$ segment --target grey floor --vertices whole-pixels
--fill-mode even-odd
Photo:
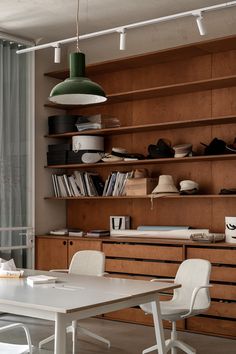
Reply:
[[[111,348],[107,349],[105,345],[83,335],[79,335],[79,341],[78,354],[141,354],[142,350],[154,344],[154,332],[152,327],[124,323],[120,322],[97,319],[90,319],[79,322],[82,326],[110,340],[111,342]],[[197,354],[236,354],[236,340],[232,340],[223,338],[203,335],[192,334],[184,332],[179,332],[179,337],[197,349]],[[53,326],[51,322],[24,317],[16,317],[5,314],[1,314],[0,319],[0,326],[15,322],[22,322],[28,325],[31,333],[33,343],[36,347],[39,341],[53,333]],[[0,336],[0,341],[22,343],[23,337],[21,330],[16,330],[15,332],[8,335],[5,333]],[[44,350],[35,349],[34,354],[53,354],[53,346],[51,342]],[[164,334],[168,339],[170,333],[167,329]],[[68,348],[67,354],[71,353],[70,344]],[[70,343],[69,337],[68,344]]]

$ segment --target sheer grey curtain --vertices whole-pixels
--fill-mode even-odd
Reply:
[[[27,60],[26,55],[19,55],[15,53],[18,48],[18,44],[4,40],[0,40],[0,228],[18,227],[27,225],[27,156],[27,116],[28,112],[27,103],[27,87],[28,79]],[[19,231],[0,231],[0,247],[19,245],[23,244],[25,241],[19,233]],[[17,265],[22,266],[24,262],[24,251],[4,250],[0,252],[0,257],[5,258],[15,258]]]

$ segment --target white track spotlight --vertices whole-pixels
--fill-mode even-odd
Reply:
[[[202,36],[206,35],[207,31],[205,25],[203,21],[204,20],[201,12],[197,13],[194,13],[194,15],[196,19],[196,21],[200,35]]]
[[[56,46],[54,48],[54,63],[60,63],[61,61],[61,49],[60,44],[56,44]]]
[[[120,50],[125,50],[126,48],[126,32],[124,28],[123,28],[119,31],[120,35]]]

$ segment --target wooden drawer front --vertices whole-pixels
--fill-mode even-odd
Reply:
[[[199,332],[202,332],[212,334],[216,334],[226,336],[235,336],[236,332],[236,321],[216,319],[208,317],[192,317],[188,319],[187,320],[187,329]]]
[[[236,319],[236,303],[234,302],[229,303],[223,302],[218,302],[212,301],[209,309],[206,314],[209,315],[222,317]]]
[[[120,310],[105,314],[104,317],[108,319],[117,320],[126,322],[130,322],[142,324],[147,325],[152,325],[153,327],[153,319],[151,314],[149,314],[145,315],[145,314],[141,309],[137,308],[130,308],[128,309]],[[184,329],[185,323],[184,321],[178,321],[177,324],[177,328],[180,329]],[[170,322],[168,321],[163,321],[163,324],[165,328],[170,328],[171,326]]]
[[[124,273],[149,275],[154,276],[159,276],[174,277],[179,266],[178,264],[171,263],[151,262],[127,260],[111,259],[106,259],[106,271],[109,272]]]
[[[214,281],[221,281],[227,282],[236,283],[236,268],[234,267],[226,267],[222,266],[216,267],[218,266],[214,266],[212,267],[211,276],[211,280]]]
[[[103,252],[105,252],[106,256],[113,257],[135,258],[159,260],[163,260],[182,261],[182,247],[153,246],[147,245],[140,245],[132,244],[134,245],[114,244],[109,244],[103,243]]]
[[[79,251],[84,250],[96,250],[100,251],[101,249],[101,242],[99,241],[87,241],[77,240],[74,239],[69,241],[68,252],[68,257],[69,265],[71,261],[74,254]]]
[[[235,250],[225,249],[217,249],[213,248],[209,249],[203,248],[195,248],[188,247],[187,250],[187,258],[200,258],[209,260],[212,263],[227,264],[231,265],[230,264],[234,265],[235,264],[236,256],[236,248]]]
[[[211,288],[210,289],[211,298],[226,300],[235,300],[236,298],[236,286],[232,285],[213,284],[213,287]]]
[[[102,247],[101,245],[101,241],[85,241],[75,240],[73,239],[72,241],[74,246],[77,247],[78,250],[96,250],[100,251]]]

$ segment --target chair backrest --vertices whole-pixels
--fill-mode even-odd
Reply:
[[[84,251],[79,251],[74,254],[71,261],[69,269],[69,273],[74,274],[85,275],[89,275],[102,276],[104,272],[105,268],[105,255],[103,252],[94,250],[82,250]]]
[[[209,281],[211,269],[211,265],[209,261],[202,259],[189,259],[182,262],[178,270],[175,278],[175,282],[181,284],[180,288],[174,290],[174,295],[172,300],[180,304],[185,304],[189,307],[192,295],[194,288],[201,286],[209,285]],[[194,310],[203,310],[207,309],[210,305],[210,297],[208,288],[204,288],[199,290],[194,306]]]

